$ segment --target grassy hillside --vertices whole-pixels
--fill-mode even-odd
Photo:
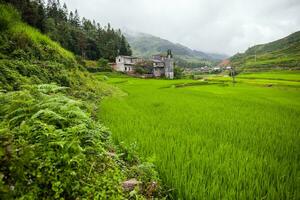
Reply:
[[[258,45],[250,48],[244,53],[235,55],[230,59],[233,65],[245,69],[255,69],[257,70],[275,68],[300,68],[300,31],[299,31],[279,40],[270,43]]]
[[[99,101],[107,96],[119,96],[123,93],[116,88],[99,81],[86,71],[84,67],[78,64],[73,54],[35,29],[22,22],[19,15],[13,7],[6,5],[0,4],[0,124],[0,199],[118,199],[163,197],[162,185],[152,163],[143,162],[132,149],[122,144],[116,145],[112,142],[109,130],[101,124],[97,115]],[[133,178],[134,185],[129,186],[125,181]]]
[[[122,32],[113,28],[109,24],[106,26],[100,26],[100,24],[79,15],[77,9],[75,12],[69,11],[66,4],[56,0],[48,0],[44,1],[38,0],[0,0],[0,2],[7,2],[14,6],[19,12],[23,21],[50,37],[54,41],[58,42],[63,47],[74,53],[75,55],[84,57],[85,59],[96,60],[103,58],[114,61],[116,56],[120,54],[125,55],[131,55],[131,50]]]
[[[127,77],[111,77],[107,82],[120,88],[129,95],[123,97],[106,99],[101,105],[101,117],[104,123],[115,132],[114,139],[129,144],[135,144],[139,152],[155,161],[163,177],[175,190],[175,199],[299,199],[299,188],[298,179],[299,175],[300,111],[300,72],[272,72],[263,74],[245,74],[237,77],[237,83],[232,85],[230,77],[216,77],[210,81],[176,80],[144,80]],[[286,80],[280,80],[285,76]]]
[[[167,40],[147,34],[139,33],[129,33],[125,34],[128,41],[131,46],[133,51],[133,55],[144,57],[150,57],[156,54],[165,53],[170,48],[180,66],[194,67],[206,65],[211,65],[217,61],[224,59],[227,55],[212,54],[206,53],[199,51],[193,50],[180,44],[175,44]]]

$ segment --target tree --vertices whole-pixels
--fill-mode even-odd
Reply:
[[[74,26],[75,25],[77,27],[81,26],[80,25],[80,19],[77,9],[75,11],[74,17],[72,22]]]
[[[183,77],[183,73],[184,69],[180,67],[175,66],[174,69],[174,77],[177,79],[179,79]]]
[[[62,9],[65,16],[68,16],[68,12],[69,14],[68,9],[66,3],[63,4],[63,9]],[[66,17],[66,19],[67,19],[67,18]]]
[[[125,38],[122,34],[120,45],[120,47],[119,54],[122,55],[128,55],[127,48],[127,44],[125,42]]]
[[[115,57],[121,54],[124,55],[131,55],[132,53],[131,48],[126,39],[120,30],[116,31],[113,29],[109,23],[103,28],[97,23],[88,19],[80,17],[78,11],[67,13],[69,12],[66,4],[61,5],[60,0],[48,0],[47,6],[40,0],[1,0],[10,3],[18,9],[21,14],[23,20],[32,26],[36,27],[42,32],[48,35],[53,40],[57,41],[65,48],[76,54],[88,59],[96,60],[100,58],[104,58],[113,61]]]

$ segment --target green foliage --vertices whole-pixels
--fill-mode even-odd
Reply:
[[[16,10],[10,6],[0,4],[0,10],[1,16],[0,23],[8,23],[9,25],[1,27],[0,50],[2,57],[16,59],[29,60],[50,60],[68,64],[74,64],[75,60],[74,55],[70,52],[64,49],[58,44],[54,42],[44,35],[35,29],[23,23],[18,20],[18,14]]]
[[[110,65],[109,64],[108,60],[104,59],[105,58],[101,58],[98,60],[98,64],[101,71],[109,71],[107,72],[112,71],[112,69]]]
[[[140,162],[134,152],[125,148],[114,147],[110,139],[110,133],[98,122],[92,119],[88,103],[72,99],[65,95],[68,88],[50,84],[32,86],[26,86],[21,90],[16,92],[0,93],[0,122],[0,186],[0,198],[9,199],[62,199],[74,199],[78,198],[93,199],[122,199],[130,195],[121,189],[121,182],[129,178],[135,177],[142,182],[142,189],[135,194],[140,198],[147,195],[150,197],[162,195],[158,175],[151,164]],[[109,151],[116,149],[120,157],[110,156]],[[128,162],[129,155],[134,159],[133,163]],[[127,152],[127,158],[123,158],[124,152]],[[149,186],[155,183],[155,188]]]
[[[97,61],[85,60],[85,66],[88,71],[93,73],[98,72],[111,72],[112,70],[112,68],[109,63],[108,60],[104,59],[105,58],[101,58]]]
[[[0,3],[2,3],[3,2],[12,4],[18,11],[22,11],[19,16],[21,16],[22,20],[29,24],[30,25],[38,28],[39,30],[44,31],[45,27],[45,13],[43,9],[43,4],[39,3],[42,1],[38,0],[33,1],[25,0],[2,0]]]
[[[49,0],[46,7],[42,1],[23,1],[7,0],[6,2],[10,3],[15,6],[22,15],[22,19],[30,25],[45,33],[53,40],[59,43],[65,48],[77,55],[81,56],[86,59],[97,60],[102,57],[111,61],[114,61],[115,57],[120,54],[131,55],[131,49],[126,39],[122,34],[120,30],[114,30],[109,24],[105,27],[101,27],[99,23],[80,17],[77,10],[73,13],[68,11],[66,4],[62,6],[59,1],[55,1]]]
[[[12,26],[16,23],[20,21],[20,16],[16,10],[11,6],[4,5],[0,4],[0,31],[2,31],[6,30],[11,26]]]
[[[130,46],[126,40],[126,37],[125,39],[124,35],[121,36],[120,47],[120,55],[128,56],[132,55],[132,50],[131,52]]]
[[[201,80],[146,80],[127,77],[110,77],[107,82],[118,86],[130,95],[105,99],[101,104],[99,115],[105,125],[111,127],[114,139],[129,144],[134,142],[138,153],[145,157],[151,157],[158,169],[161,177],[165,183],[174,189],[173,195],[174,199],[299,199],[299,190],[298,177],[299,172],[300,112],[300,71],[279,71],[270,73],[239,74],[236,78],[237,83],[232,85],[230,76],[222,77],[209,75]]]
[[[10,35],[9,39],[11,42],[10,50],[6,53],[15,53],[12,51],[20,51],[20,49],[29,54],[24,58],[28,60],[34,59],[43,60],[50,60],[61,62],[70,63],[74,63],[75,61],[74,55],[70,52],[64,49],[58,44],[49,39],[47,36],[43,35],[35,29],[28,26],[22,23],[18,23],[9,30]],[[18,58],[18,56],[15,57]],[[20,57],[23,58],[25,57]]]
[[[179,67],[175,66],[174,69],[174,77],[175,79],[179,79],[183,77],[183,71],[185,70]]]
[[[143,75],[141,74],[151,74],[153,71],[153,63],[150,61],[144,60],[146,61],[143,61],[136,63],[135,68],[135,73]]]
[[[151,74],[152,72],[152,68],[148,66],[138,66],[136,67],[135,68],[135,73],[142,75],[145,74]]]
[[[70,60],[70,61],[74,61],[74,55],[70,52],[62,48],[58,43],[54,42],[51,40],[46,36],[42,34],[35,29],[23,24],[18,24],[20,25],[13,27],[15,28],[11,31],[16,34],[24,34],[30,38],[33,42],[33,43],[37,44],[38,48],[45,50],[43,51],[52,55],[46,55],[49,56],[45,59],[49,59],[51,57],[52,61],[54,58],[54,60],[59,59],[59,57]],[[43,60],[43,52],[41,52],[41,58],[38,58]],[[60,55],[53,55],[53,53],[57,53]]]
[[[0,55],[2,58],[0,61],[0,88],[8,91],[19,90],[22,84],[31,84],[50,83],[54,82],[60,85],[72,88],[69,92],[77,97],[87,99],[98,99],[105,94],[111,93],[110,89],[106,90],[104,84],[95,84],[94,79],[80,66],[76,62],[73,54],[66,50],[43,34],[31,27],[20,22],[13,24],[8,30],[1,32],[0,43]]]
[[[69,92],[78,97],[86,99],[94,98],[98,98],[102,95],[99,94],[105,91],[101,88],[101,86],[97,86],[93,81],[93,78],[89,76],[86,72],[82,71],[77,67],[71,69],[62,64],[55,62],[41,62],[33,63],[29,61],[17,60],[10,60],[4,59],[0,61],[0,89],[8,91],[19,90],[23,84],[57,83],[62,86],[70,87],[71,89]]]
[[[12,7],[0,5],[0,9],[11,12],[0,16],[9,24],[1,29],[0,42],[0,157],[0,199],[122,199],[130,197],[130,192],[134,193],[137,198],[141,199],[145,196],[151,197],[160,195],[161,187],[147,189],[148,182],[142,184],[144,189],[140,191],[123,191],[121,183],[128,178],[128,173],[137,165],[141,165],[140,160],[130,164],[125,160],[109,154],[119,148],[111,143],[109,131],[96,120],[95,113],[98,109],[95,105],[103,96],[114,95],[119,95],[119,90],[95,79],[79,64],[84,63],[81,58],[76,57],[71,53],[52,40],[35,29],[19,21],[11,22],[10,15],[17,13]],[[143,176],[151,177],[142,168],[137,175],[140,179],[147,180]],[[107,60],[101,60],[102,65],[107,67]],[[152,180],[158,182],[157,176],[153,174]]]
[[[276,41],[269,43],[255,46],[248,49],[245,53],[241,53],[237,54],[230,58],[232,65],[247,70],[260,70],[262,71],[270,69],[279,68],[300,68],[300,32],[298,31],[286,37]]]
[[[106,198],[120,199],[123,195],[120,186],[120,182],[123,178],[121,173],[113,160],[106,154],[105,146],[108,142],[109,135],[105,128],[91,119],[86,107],[81,102],[68,98],[62,92],[66,89],[55,85],[40,85],[38,86],[31,86],[19,92],[11,92],[0,95],[1,109],[0,107],[1,125],[1,140],[4,140],[1,152],[1,170],[2,184],[6,186],[5,193],[1,193],[2,198],[58,199],[62,198],[67,199],[85,198],[90,199],[108,199]]]

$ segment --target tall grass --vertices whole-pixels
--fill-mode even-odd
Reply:
[[[52,40],[47,36],[43,34],[42,34],[36,29],[31,27],[26,24],[19,22],[21,23],[18,23],[10,29],[11,32],[15,34],[21,33],[27,35],[35,44],[39,45],[43,45],[49,48],[51,48],[52,51],[59,54],[62,57],[69,60],[74,61],[75,59],[74,54],[69,51],[61,47],[60,44],[57,43]]]
[[[73,54],[63,48],[57,43],[53,41],[47,36],[42,34],[36,29],[22,22],[20,15],[15,9],[15,8],[9,5],[4,4],[0,4],[0,26],[1,35],[8,35],[9,37],[13,36],[21,43],[21,46],[12,45],[15,48],[19,48],[23,50],[25,45],[32,45],[31,47],[33,50],[33,46],[39,51],[44,54],[50,54],[54,58],[57,54],[63,59],[74,62],[75,58]],[[11,43],[16,43],[16,41],[11,41]]]
[[[165,80],[144,80],[129,78],[110,78],[109,82],[121,88],[129,95],[116,98],[107,99],[102,102],[100,115],[104,123],[111,128],[115,140],[124,141],[127,145],[136,142],[138,151],[144,156],[154,160],[167,184],[176,189],[174,193],[174,199],[299,199],[300,135],[300,92],[299,87],[273,88],[245,84],[227,85],[203,85],[177,88],[172,86],[186,81],[180,80],[169,81]]]

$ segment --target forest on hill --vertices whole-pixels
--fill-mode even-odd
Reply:
[[[0,2],[13,4],[21,14],[22,20],[34,27],[38,29],[44,34],[48,35],[53,40],[59,43],[64,48],[85,59],[96,60],[103,58],[113,62],[116,56],[121,55],[130,55],[132,54],[130,46],[119,28],[116,30],[108,24],[106,26],[102,26],[94,20],[90,20],[85,18],[81,18],[77,10],[73,11],[69,11],[66,4],[61,5],[60,0],[48,0],[47,4],[43,1],[39,0],[30,1],[32,0],[0,0]]]

